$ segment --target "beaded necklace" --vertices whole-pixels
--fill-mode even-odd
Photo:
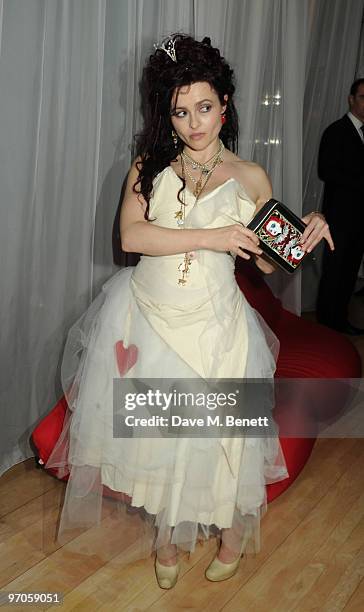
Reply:
[[[209,171],[208,164],[214,161],[217,157],[221,156],[225,147],[223,143],[220,139],[219,142],[219,148],[217,152],[209,159],[205,163],[201,163],[195,160],[188,154],[183,150],[181,154],[185,161],[190,163],[193,169],[200,168],[205,175]]]

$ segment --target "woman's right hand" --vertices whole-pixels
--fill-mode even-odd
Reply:
[[[250,259],[251,256],[245,252],[245,250],[257,255],[261,255],[263,252],[259,247],[259,240],[252,230],[250,230],[241,224],[234,224],[232,225],[208,230],[208,234],[205,248],[222,252],[227,252],[229,251],[245,259]]]

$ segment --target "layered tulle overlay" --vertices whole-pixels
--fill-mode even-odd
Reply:
[[[110,278],[89,308],[69,331],[62,362],[62,385],[70,410],[61,435],[46,466],[56,468],[60,477],[69,474],[58,534],[59,542],[69,540],[73,530],[94,530],[87,544],[98,541],[97,532],[111,521],[115,541],[119,542],[122,560],[129,561],[147,556],[170,541],[183,550],[193,552],[197,540],[220,534],[230,527],[229,547],[237,551],[256,552],[260,551],[260,522],[267,509],[266,484],[285,479],[288,475],[277,432],[274,436],[220,438],[216,437],[115,437],[113,427],[113,381],[119,378],[180,380],[184,390],[188,391],[188,379],[273,378],[279,342],[259,314],[250,307],[236,283],[234,275],[234,259],[231,254],[200,250],[195,252],[186,286],[178,285],[183,254],[160,257],[142,256],[138,266],[123,269]],[[248,223],[256,209],[242,188],[233,178],[194,203],[194,197],[187,191],[186,227],[219,227],[240,221]],[[180,208],[176,196],[181,181],[169,166],[155,180],[149,216],[160,226],[176,228],[175,212]],[[263,409],[271,411],[274,406],[268,405]]]

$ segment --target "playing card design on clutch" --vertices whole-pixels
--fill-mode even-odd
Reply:
[[[260,247],[263,252],[287,272],[293,273],[302,262],[306,254],[302,249],[299,242],[306,226],[302,220],[291,211],[282,203],[274,199],[270,199],[262,208],[247,226],[250,229],[257,235],[260,240]]]

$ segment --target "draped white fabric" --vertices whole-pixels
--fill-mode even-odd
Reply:
[[[2,271],[1,310],[1,372],[0,395],[2,414],[0,471],[4,471],[12,465],[34,454],[28,444],[29,433],[60,397],[59,369],[63,345],[68,329],[96,295],[102,284],[116,269],[113,263],[111,233],[121,187],[129,166],[132,135],[140,126],[138,82],[145,57],[153,50],[153,43],[172,31],[182,31],[199,36],[208,35],[222,50],[235,69],[238,83],[237,104],[241,122],[240,155],[264,165],[271,177],[275,196],[282,199],[297,213],[301,213],[301,131],[306,49],[307,20],[313,5],[319,6],[320,2],[291,0],[0,0],[0,162],[1,212],[0,239]],[[297,312],[300,307],[300,277],[289,278],[279,272],[272,282],[288,307]],[[354,39],[350,6],[342,23],[351,45]],[[331,96],[332,86],[340,80],[330,78],[326,94]],[[322,30],[321,34],[331,49],[331,37]],[[338,68],[334,55],[330,75]],[[311,30],[317,38],[316,24],[311,22]],[[342,92],[351,77],[345,76]]]
[[[104,64],[104,36],[105,2],[98,0],[59,1],[19,0],[4,0],[2,17],[2,44],[0,64],[0,161],[1,207],[0,239],[2,271],[1,304],[1,380],[0,391],[2,422],[0,446],[2,471],[33,454],[28,447],[29,434],[40,415],[44,415],[60,395],[58,368],[66,331],[80,311],[89,304],[93,276],[91,256],[93,223],[97,198],[101,127],[102,79]]]
[[[310,0],[309,39],[307,54],[306,84],[304,106],[303,145],[303,211],[320,210],[323,185],[317,174],[317,158],[320,139],[325,128],[331,123],[345,114],[348,109],[348,96],[351,84],[357,78],[364,76],[364,64],[360,64],[359,41],[364,8],[364,0],[337,0],[330,2],[323,0]],[[321,268],[322,245],[315,252],[314,258],[309,259],[305,264],[303,272],[302,293],[303,293],[302,310],[314,310]]]

